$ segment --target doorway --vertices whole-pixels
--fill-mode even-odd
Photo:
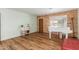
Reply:
[[[39,33],[43,33],[43,19],[39,19]]]

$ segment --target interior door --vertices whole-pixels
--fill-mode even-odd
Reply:
[[[43,33],[43,19],[39,19],[39,33]]]

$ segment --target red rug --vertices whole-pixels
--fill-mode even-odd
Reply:
[[[69,39],[64,39],[63,45],[62,49],[63,47],[63,50],[79,50],[79,40],[77,39],[71,38],[67,38]]]

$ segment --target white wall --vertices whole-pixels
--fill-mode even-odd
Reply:
[[[19,29],[20,25],[25,25],[30,24],[31,33],[34,32],[38,31],[37,30],[37,21],[36,16],[30,15],[26,13],[24,13],[17,11],[9,9],[2,9],[1,7],[0,11],[1,15],[1,40],[4,40],[9,39],[15,37],[20,36],[20,30]]]

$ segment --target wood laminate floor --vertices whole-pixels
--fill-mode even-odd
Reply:
[[[52,35],[52,39],[50,39],[48,38],[48,34],[44,33],[33,33],[31,34],[26,36],[13,38],[14,39],[9,39],[1,42],[0,45],[0,50],[60,50],[61,48],[61,46],[62,40],[57,37],[58,36]]]

